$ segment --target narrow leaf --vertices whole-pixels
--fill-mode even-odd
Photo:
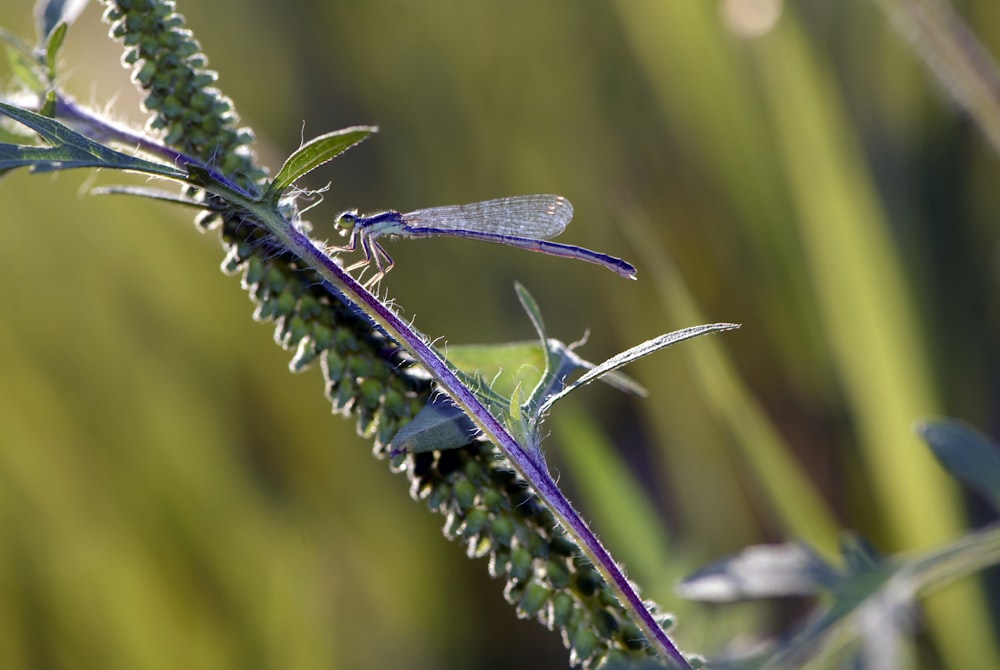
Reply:
[[[524,286],[519,282],[515,282],[515,291],[522,306],[527,314],[538,335],[540,341],[545,342],[547,338],[545,327],[537,302]]]
[[[88,0],[39,0],[35,6],[35,17],[39,44],[46,44],[49,40],[50,35],[61,25],[67,25],[73,23],[86,7]]]
[[[377,126],[354,126],[322,135],[311,140],[300,147],[288,157],[270,185],[268,197],[276,199],[298,179],[331,160],[353,146],[359,143],[377,131]]]
[[[510,421],[508,427],[514,433],[514,437],[519,439],[524,436],[517,434],[522,431],[517,430],[523,423],[523,415],[521,409],[521,399],[523,395],[522,388],[519,382],[515,387],[510,397],[508,410],[508,414]]]
[[[174,179],[186,180],[187,173],[173,166],[156,163],[122,153],[106,147],[54,120],[44,116],[0,101],[0,113],[10,117],[35,131],[52,146],[0,144],[0,171],[26,166],[37,172],[41,172],[86,167],[116,169],[136,171]]]
[[[725,323],[717,323],[692,327],[672,332],[644,342],[616,355],[590,370],[560,392],[548,398],[542,408],[544,410],[573,391],[619,368],[662,349],[682,341],[709,333],[739,328],[739,324]]]
[[[909,592],[919,592],[925,595],[950,584],[956,580],[972,575],[989,567],[1000,564],[1000,527],[995,524],[965,534],[949,544],[905,562],[900,569],[900,580]]]
[[[839,538],[840,551],[843,559],[845,570],[853,574],[873,573],[882,569],[884,560],[866,538],[854,532],[846,532]]]
[[[832,588],[840,577],[836,569],[829,565],[810,548],[802,543],[790,543],[781,545],[761,545],[749,547],[737,555],[711,565],[690,576],[678,585],[676,590],[681,597],[706,602],[727,602],[747,599],[781,597],[797,595],[811,595]]]
[[[90,190],[91,195],[123,195],[136,196],[179,204],[204,210],[222,211],[226,209],[207,201],[200,201],[175,192],[150,187],[128,186],[107,186],[105,187],[97,187]]]
[[[579,367],[563,353],[572,355],[572,351],[559,341],[547,338],[544,322],[537,302],[522,284],[515,282],[515,290],[519,300],[537,333],[545,356],[545,366],[541,377],[528,396],[524,406],[527,412],[536,417],[541,417],[540,408],[548,397],[562,389],[569,374]]]
[[[48,75],[50,82],[54,80],[59,51],[63,43],[68,30],[68,24],[61,21],[48,37],[46,45],[46,66],[48,71]]]
[[[986,497],[996,509],[1000,510],[1000,447],[985,436],[962,422],[955,420],[928,421],[918,425],[915,430],[928,444],[939,462],[954,476]]]

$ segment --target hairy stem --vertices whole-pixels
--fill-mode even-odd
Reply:
[[[370,318],[424,366],[439,385],[468,416],[489,440],[504,452],[517,470],[532,486],[537,494],[581,547],[662,658],[679,668],[690,670],[690,665],[655,619],[621,569],[559,488],[547,470],[539,465],[514,438],[511,433],[463,383],[425,339],[336,263],[308,237],[294,228],[288,221],[259,201],[244,199],[236,193],[217,193],[251,213],[294,254],[303,260],[349,300],[363,309]]]

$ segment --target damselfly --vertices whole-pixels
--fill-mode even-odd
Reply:
[[[572,219],[573,207],[567,199],[559,195],[538,194],[500,198],[468,204],[433,207],[406,213],[388,211],[362,217],[355,209],[344,213],[336,220],[341,233],[350,235],[349,244],[331,250],[350,252],[360,246],[365,258],[347,268],[352,270],[374,262],[378,272],[364,284],[371,287],[393,267],[394,261],[376,239],[381,236],[394,236],[409,238],[451,236],[504,244],[546,254],[582,260],[601,265],[627,278],[635,279],[636,269],[624,260],[577,246],[552,242],[547,239],[560,234]]]

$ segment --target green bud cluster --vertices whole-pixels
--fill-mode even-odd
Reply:
[[[263,180],[264,172],[254,164],[250,147],[254,137],[249,129],[237,127],[239,119],[230,100],[214,87],[218,74],[206,68],[207,62],[200,45],[184,26],[184,18],[176,12],[173,0],[122,0],[108,3],[103,17],[111,26],[111,35],[124,43],[122,62],[132,69],[132,78],[147,94],[143,104],[152,115],[146,129],[163,136],[164,143],[211,164],[221,173],[232,177],[242,185]]]
[[[369,320],[326,291],[318,275],[276,244],[267,232],[235,212],[207,210],[197,220],[204,229],[219,229],[226,256],[221,266],[226,273],[242,275],[242,283],[256,304],[255,320],[275,322],[275,341],[295,353],[289,367],[300,372],[319,360],[325,376],[326,392],[336,411],[356,417],[360,434],[374,438],[377,452],[420,409],[431,388],[425,377],[405,373],[408,363],[398,348],[370,326]],[[162,135],[165,143],[187,154],[199,158],[249,190],[262,186],[265,173],[254,164],[251,146],[254,137],[249,130],[237,128],[238,117],[231,101],[213,86],[218,76],[205,68],[207,60],[170,0],[118,0],[106,3],[105,18],[111,25],[111,34],[124,42],[123,62],[132,69],[133,79],[145,92],[144,107],[152,113],[147,130]]]
[[[651,658],[642,633],[631,623],[606,584],[503,457],[489,443],[475,442],[461,449],[417,454],[389,454],[386,445],[426,402],[432,390],[427,376],[367,319],[326,289],[317,274],[273,241],[268,233],[236,212],[205,211],[199,218],[200,226],[219,230],[226,254],[222,270],[242,276],[242,284],[256,304],[255,319],[275,322],[275,342],[294,353],[289,368],[299,372],[319,361],[324,375],[326,394],[336,412],[356,418],[358,432],[373,440],[376,456],[390,456],[392,469],[409,476],[413,498],[425,500],[431,509],[446,516],[445,536],[464,543],[470,557],[488,557],[490,574],[506,581],[504,594],[520,618],[535,618],[551,630],[558,630],[571,654],[571,662],[586,667],[632,667]],[[263,185],[264,172],[253,163],[251,131],[237,127],[238,117],[230,100],[215,88],[216,74],[208,69],[199,45],[170,0],[106,0],[105,20],[111,25],[111,35],[125,43],[123,62],[132,69],[132,78],[146,93],[145,106],[152,116],[147,128],[170,146],[202,160],[249,190]]]
[[[571,663],[588,668],[633,667],[651,661],[651,651],[641,631],[631,622],[604,581],[576,545],[563,531],[550,511],[539,503],[524,482],[490,444],[476,443],[463,449],[407,455],[401,468],[411,475],[411,496],[425,501],[432,510],[447,516],[443,532],[450,539],[462,542],[470,558],[488,557],[490,575],[506,580],[504,595],[520,618],[533,618],[551,630],[558,631],[571,654]]]

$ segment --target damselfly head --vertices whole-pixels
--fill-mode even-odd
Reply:
[[[339,230],[342,236],[347,234],[355,228],[359,215],[358,210],[354,209],[343,212],[336,220],[335,225]]]

